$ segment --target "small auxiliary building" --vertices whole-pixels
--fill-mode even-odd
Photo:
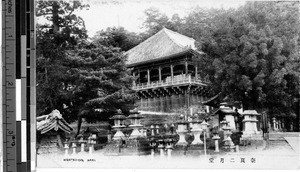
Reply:
[[[138,45],[125,53],[128,57],[127,66],[133,69],[133,74],[136,78],[136,80],[133,84],[133,90],[137,91],[138,98],[136,102],[139,110],[143,111],[176,113],[188,108],[192,109],[193,113],[197,111],[196,108],[200,108],[204,109],[206,107],[199,107],[200,103],[213,96],[211,92],[204,74],[199,72],[196,64],[192,61],[193,56],[201,56],[203,53],[195,48],[195,40],[165,28],[162,29],[162,30]]]

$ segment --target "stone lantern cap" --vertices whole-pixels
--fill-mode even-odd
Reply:
[[[226,102],[222,102],[221,104],[220,102],[220,106],[228,106],[228,103]]]
[[[208,126],[209,125],[204,119],[201,124],[204,125]]]
[[[178,124],[188,124],[190,122],[182,120],[181,120],[176,122]]]
[[[220,110],[221,112],[229,114],[236,113],[232,108],[228,107],[224,107],[220,108]]]
[[[261,114],[258,114],[256,110],[244,110],[246,111],[242,112],[242,115],[254,115],[258,116]]]
[[[111,119],[116,120],[114,119],[118,120],[117,119],[123,120],[127,118],[123,115],[114,115],[114,116],[109,119]]]
[[[137,109],[132,109],[134,110],[130,110],[130,114],[140,114],[140,111],[139,113]]]
[[[228,124],[230,122],[228,121],[224,120],[219,123],[223,124]]]
[[[128,116],[127,119],[140,119],[144,118],[144,116],[137,114],[132,114]]]
[[[77,143],[78,141],[74,139],[74,140],[71,141],[71,143]]]
[[[195,119],[190,122],[192,123],[202,123],[203,121],[204,120]]]
[[[67,139],[62,143],[66,144],[69,144],[69,141]]]
[[[215,113],[214,111],[214,115],[219,114],[230,114],[234,115],[236,113],[232,108],[228,107],[223,107],[219,108]]]
[[[123,120],[127,118],[125,117],[120,109],[118,109],[116,115],[113,116],[109,119],[114,119],[112,120],[116,119],[117,120],[118,119]]]

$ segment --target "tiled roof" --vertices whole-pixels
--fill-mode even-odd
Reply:
[[[73,130],[70,126],[62,117],[62,116],[58,110],[53,110],[49,115],[45,115],[40,117],[37,117],[37,130],[42,132],[40,133],[43,134],[53,129],[56,131],[59,129],[63,130],[65,132],[69,133]]]
[[[127,65],[131,65],[133,64],[140,63],[151,60],[154,60],[180,53],[189,50],[196,50],[195,45],[195,40],[186,36],[180,34],[165,28],[163,28],[163,29],[154,35],[130,50],[125,53],[126,54],[128,58]]]

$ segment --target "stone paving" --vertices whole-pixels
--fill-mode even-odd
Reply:
[[[299,149],[300,138],[298,137],[284,137],[284,138],[289,144],[296,153],[300,154]]]

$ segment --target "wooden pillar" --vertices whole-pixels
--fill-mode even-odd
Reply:
[[[186,60],[185,62],[185,73],[187,77],[188,75],[188,64]]]
[[[133,86],[136,86],[136,82],[135,78],[136,76],[135,72],[133,72],[133,76],[134,78],[133,82]]]
[[[160,66],[158,70],[159,70],[159,82],[161,82],[162,81],[161,68]]]
[[[151,70],[147,69],[147,74],[148,84],[150,84],[150,71]]]
[[[172,82],[174,77],[173,70],[173,65],[170,66],[171,70],[171,80]]]
[[[198,67],[196,65],[195,70],[195,79],[198,80]]]

